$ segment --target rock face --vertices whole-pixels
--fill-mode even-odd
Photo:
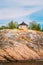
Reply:
[[[1,30],[0,33],[0,61],[10,61],[23,60],[36,59],[43,59],[43,33],[38,31],[26,30]]]

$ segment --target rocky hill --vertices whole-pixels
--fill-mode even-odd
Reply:
[[[26,30],[20,30],[14,29],[16,30],[0,30],[0,61],[11,61],[15,60],[13,61],[20,60],[24,60],[35,59],[33,60],[38,59],[43,59],[43,33],[38,31]]]

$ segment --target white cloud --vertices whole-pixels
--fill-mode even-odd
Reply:
[[[11,8],[13,9],[6,8],[5,9],[1,9],[0,12],[0,19],[11,19],[15,18],[19,17],[17,18],[24,16],[26,16],[38,11],[39,10],[41,10],[37,8],[33,8],[26,10],[25,10],[22,8],[13,8],[15,9]]]
[[[43,0],[5,0],[5,2],[11,4],[14,3],[24,6],[23,5],[27,6],[25,5],[41,5],[39,6],[43,5]],[[9,3],[9,2],[10,2],[11,3]]]
[[[29,15],[40,10],[40,9],[42,9],[41,5],[43,4],[43,0],[4,0],[4,3],[6,3],[7,6],[10,6],[10,8],[8,7],[0,9],[0,19],[14,19],[14,18],[19,18],[20,17],[26,16]],[[40,7],[29,8],[27,9],[26,8],[24,9],[23,7],[25,6],[40,6]],[[16,5],[18,5],[16,6]],[[11,6],[10,6],[11,5]],[[12,5],[13,5],[13,6]],[[11,7],[12,6],[12,7]],[[18,7],[17,7],[18,6]]]

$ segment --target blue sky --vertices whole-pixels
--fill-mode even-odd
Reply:
[[[11,20],[16,21],[19,23],[22,23],[20,22],[24,21],[29,24],[29,22],[33,21],[37,21],[35,22],[40,23],[40,24],[43,28],[43,0],[0,0],[0,25],[4,25],[11,21]]]

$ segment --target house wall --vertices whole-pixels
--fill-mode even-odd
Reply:
[[[27,29],[27,26],[25,25],[21,25],[20,24],[19,29]]]

